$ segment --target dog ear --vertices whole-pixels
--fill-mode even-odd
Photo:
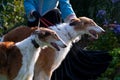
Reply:
[[[75,26],[80,23],[82,22],[78,19],[72,19],[70,22],[70,26]]]
[[[32,32],[32,35],[40,33],[40,30],[34,30],[36,31]]]

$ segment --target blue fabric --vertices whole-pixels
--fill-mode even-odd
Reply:
[[[43,16],[44,15],[49,11],[58,7],[58,3],[60,6],[60,10],[62,15],[62,19],[64,19],[68,16],[72,14],[75,14],[72,8],[70,2],[69,4],[69,0],[24,0],[24,5],[25,11],[28,17],[32,19],[32,17],[30,17],[30,12],[35,10],[39,12],[41,16],[42,15]]]

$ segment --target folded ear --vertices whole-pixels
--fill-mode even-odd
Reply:
[[[39,30],[34,30],[36,31],[32,32],[32,35],[34,35],[42,32]]]
[[[70,22],[70,26],[76,26],[81,23],[81,20],[79,19],[72,19]]]

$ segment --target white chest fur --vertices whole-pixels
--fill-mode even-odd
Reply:
[[[17,76],[14,80],[32,80],[32,79],[34,72],[34,66],[39,56],[39,53],[41,49],[39,48],[35,48],[33,44],[31,42],[32,35],[31,37],[24,40],[16,44],[16,45],[19,49],[21,51],[22,57],[22,65]]]
[[[67,45],[67,47],[66,48],[60,48],[60,51],[56,51],[56,55],[55,55],[55,62],[54,63],[55,65],[53,66],[53,68],[52,68],[53,70],[52,71],[54,71],[61,63],[64,60],[72,45],[72,42],[77,36],[76,32],[73,29],[71,26],[69,26],[69,24],[66,24],[66,23],[65,24],[59,25],[58,26],[53,26],[53,27],[51,27],[53,31],[54,30]],[[68,31],[70,32],[70,34],[72,34],[72,35],[69,35]],[[67,31],[67,30],[69,30]]]

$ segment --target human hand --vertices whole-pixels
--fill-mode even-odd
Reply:
[[[35,11],[33,11],[32,14],[36,19],[36,20],[40,20],[38,19],[41,18],[41,14],[40,16],[39,12]]]

